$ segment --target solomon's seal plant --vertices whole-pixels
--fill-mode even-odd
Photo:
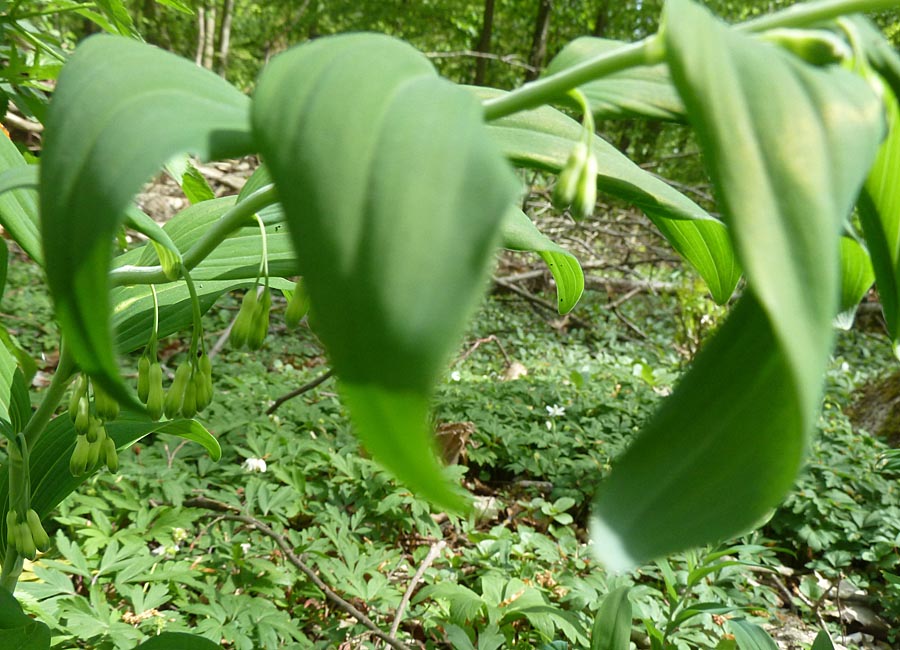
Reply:
[[[692,0],[668,0],[659,33],[633,44],[579,38],[558,55],[543,78],[512,91],[461,87],[441,78],[424,55],[400,40],[374,34],[337,35],[298,46],[272,59],[250,98],[212,73],[146,44],[100,35],[83,42],[61,72],[48,113],[38,175],[1,136],[0,223],[46,272],[64,342],[59,367],[34,414],[16,357],[0,345],[0,417],[9,457],[0,497],[6,506],[1,585],[13,589],[23,562],[48,543],[39,521],[101,463],[115,471],[116,452],[151,432],[179,435],[204,445],[216,459],[219,445],[194,417],[212,400],[211,370],[199,318],[223,293],[246,290],[231,336],[234,345],[258,348],[266,336],[273,288],[292,295],[287,320],[293,326],[309,311],[330,358],[355,431],[370,453],[405,484],[441,508],[465,512],[470,500],[442,471],[428,422],[431,394],[482,291],[497,247],[537,252],[556,279],[560,312],[574,308],[585,282],[575,257],[541,234],[517,205],[522,191],[515,166],[560,173],[555,198],[578,218],[590,216],[598,190],[638,206],[706,283],[715,302],[728,303],[742,274],[747,281],[728,318],[597,493],[591,529],[596,556],[615,569],[742,533],[776,505],[795,478],[809,443],[836,316],[851,313],[875,277],[894,345],[900,337],[900,183],[898,179],[900,58],[870,22],[855,13],[897,7],[897,0],[820,0],[729,27]],[[594,121],[626,117],[683,121],[695,130],[716,192],[720,218],[642,169],[594,133]],[[165,166],[179,179],[193,178],[182,160],[186,152],[207,160],[256,153],[265,162],[237,197],[215,198],[191,185],[191,204],[161,229],[131,203],[144,180]],[[156,340],[193,326],[190,349],[165,393]],[[114,256],[110,244],[123,224],[147,234],[152,243]],[[122,380],[118,355],[142,349],[135,391]],[[580,124],[553,106],[574,104],[584,116]],[[53,417],[76,373],[67,414]]]

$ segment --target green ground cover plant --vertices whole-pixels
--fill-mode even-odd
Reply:
[[[562,52],[544,78],[510,91],[463,87],[441,78],[424,55],[402,41],[377,34],[346,34],[299,45],[271,61],[249,97],[206,69],[128,37],[101,35],[82,42],[59,73],[46,118],[39,164],[30,164],[7,138],[0,138],[0,221],[23,252],[43,268],[54,309],[58,360],[34,411],[28,385],[37,368],[7,334],[0,349],[0,430],[5,438],[0,585],[14,592],[27,561],[52,547],[46,517],[85,482],[103,499],[118,490],[95,472],[119,470],[120,454],[146,438],[172,436],[199,444],[206,456],[177,468],[171,440],[141,452],[167,454],[163,499],[116,522],[98,519],[82,553],[61,528],[54,536],[62,558],[34,568],[40,590],[53,583],[38,622],[13,611],[3,632],[26,648],[46,648],[54,627],[69,641],[87,636],[130,648],[161,621],[129,623],[104,601],[109,594],[149,613],[173,597],[141,572],[176,554],[208,510],[235,528],[224,533],[237,563],[246,526],[269,538],[317,590],[295,594],[274,576],[256,581],[215,568],[206,580],[173,572],[200,600],[179,602],[179,616],[143,648],[180,648],[187,632],[238,647],[312,643],[285,613],[323,593],[383,644],[410,647],[397,630],[403,607],[436,607],[439,618],[420,617],[422,639],[484,649],[539,642],[618,648],[631,625],[629,584],[613,584],[598,614],[551,606],[549,579],[484,571],[473,582],[435,581],[413,602],[381,573],[387,565],[406,572],[409,562],[394,548],[362,553],[345,539],[367,540],[385,526],[436,539],[440,530],[426,503],[456,526],[474,525],[488,505],[460,488],[461,468],[444,468],[436,453],[433,416],[476,421],[470,470],[477,481],[522,477],[552,485],[557,494],[532,494],[519,505],[528,525],[491,528],[473,547],[472,565],[525,558],[597,558],[613,575],[653,562],[664,608],[643,605],[637,615],[652,649],[711,642],[751,649],[773,643],[756,623],[735,616],[721,624],[714,618],[746,607],[730,599],[727,570],[771,553],[757,539],[697,553],[689,549],[740,537],[764,523],[795,481],[812,442],[837,324],[845,326],[875,280],[892,346],[898,337],[897,252],[897,99],[900,57],[861,12],[897,7],[888,0],[822,0],[729,26],[690,0],[669,0],[658,33],[632,44],[580,40]],[[599,190],[637,206],[704,281],[714,302],[735,305],[683,373],[672,371],[665,353],[593,355],[550,382],[508,385],[473,401],[445,381],[448,362],[477,306],[498,247],[540,254],[554,276],[560,314],[573,310],[585,281],[576,258],[543,235],[517,204],[524,190],[515,167],[557,173],[554,201],[578,220],[591,216]],[[244,290],[230,333],[233,347],[260,350],[269,332],[271,307],[284,295],[289,326],[306,318],[335,377],[330,402],[316,406],[323,428],[339,412],[341,452],[269,420],[225,410],[233,395],[259,384],[260,358],[242,357],[239,370],[216,384],[203,317],[223,295]],[[626,116],[687,122],[697,136],[717,196],[717,216],[630,161],[595,133],[597,122]],[[837,516],[858,489],[845,485],[809,488],[828,525],[798,531],[797,548],[814,548],[868,524]],[[184,153],[206,160],[258,153],[264,162],[237,196],[216,198]],[[142,183],[164,166],[193,204],[161,227],[131,203]],[[195,492],[217,485],[217,461],[242,453],[241,471],[268,473],[267,456],[292,458],[274,484],[250,479],[240,497],[213,499]],[[259,600],[211,599],[227,574],[226,591],[251,590]],[[62,525],[78,528],[95,503],[63,512]],[[840,570],[854,548],[834,548],[821,560]],[[396,612],[389,633],[360,608]],[[358,602],[334,597],[307,560]],[[328,479],[310,484],[309,456],[318,456]],[[148,239],[142,247],[122,247],[123,226]],[[802,479],[829,483],[839,476],[833,464]],[[589,541],[570,526],[590,507]],[[190,330],[186,345],[162,349],[166,336]],[[845,441],[853,432],[832,422],[823,432]],[[222,444],[239,425],[246,436],[224,452]],[[894,551],[869,547],[876,567]],[[248,512],[277,517],[280,532]],[[678,572],[663,557],[682,552]],[[78,594],[67,574],[89,582]],[[605,399],[581,398],[589,385]],[[581,121],[552,106],[574,107]],[[153,536],[151,549],[133,530]],[[793,516],[810,514],[793,501]]]

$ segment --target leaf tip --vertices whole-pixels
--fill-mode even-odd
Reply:
[[[599,561],[612,573],[620,574],[630,571],[639,564],[630,554],[627,549],[624,541],[617,531],[604,521],[602,517],[595,513],[591,518],[590,524],[591,540],[591,549],[595,558]]]

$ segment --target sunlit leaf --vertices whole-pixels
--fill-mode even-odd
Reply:
[[[355,430],[376,459],[422,495],[443,506],[459,509],[463,501],[441,477],[426,416],[431,390],[482,291],[503,218],[517,191],[517,180],[486,134],[480,104],[467,92],[439,78],[428,60],[407,44],[380,35],[360,34],[320,39],[278,56],[262,73],[253,102],[253,127],[284,208],[317,324],[351,408]]]
[[[655,119],[680,121],[684,119],[684,107],[672,83],[666,65],[633,67],[595,80],[578,87],[589,101],[592,112],[598,120],[631,117],[642,117]],[[625,42],[594,37],[580,37],[569,43],[555,56],[547,66],[543,76],[554,74],[605,53],[613,51],[627,45]],[[558,99],[577,110],[579,106],[566,95]]]
[[[830,637],[827,631],[823,629],[817,635],[812,646],[811,650],[834,650],[834,646]]]
[[[217,75],[159,49],[127,39],[98,35],[80,44],[60,76],[47,117],[41,173],[41,211],[48,284],[56,306],[56,314],[70,350],[79,365],[125,403],[134,400],[121,383],[113,351],[113,336],[107,315],[110,311],[108,274],[113,236],[131,199],[144,181],[177,153],[188,152],[205,159],[238,155],[251,151],[247,98]]]
[[[734,619],[727,622],[734,635],[738,650],[778,650],[778,646],[766,632],[759,626],[740,619]]]
[[[726,302],[733,292],[741,273],[733,252],[726,227],[685,196],[664,182],[642,169],[600,137],[595,137],[593,146],[599,169],[598,190],[628,201],[643,210],[672,245],[698,272],[707,284],[714,299],[720,304]],[[574,145],[582,138],[583,128],[579,123],[549,106],[499,119],[490,123],[490,132],[503,151],[515,164],[558,172],[563,168]],[[472,90],[482,97],[495,96],[501,92],[491,89]]]
[[[620,587],[606,595],[596,617],[592,629],[590,650],[627,650],[630,646],[630,640],[633,615],[631,603],[628,596],[629,587]]]
[[[25,252],[36,262],[41,263],[43,259],[38,222],[38,209],[36,195],[34,189],[6,189],[23,186],[30,183],[37,171],[36,167],[28,165],[13,143],[4,135],[0,134],[0,171],[4,172],[4,186],[0,188],[0,223]]]
[[[780,500],[794,480],[806,450],[832,340],[831,322],[839,307],[839,236],[884,131],[879,102],[863,80],[840,68],[820,69],[805,65],[792,55],[734,32],[689,0],[671,0],[667,6],[665,34],[668,63],[709,166],[717,193],[750,282],[743,298],[673,393],[614,468],[607,484],[600,489],[593,519],[596,553],[611,566],[620,569],[688,547],[718,541],[749,529]]]
[[[503,245],[506,249],[536,252],[542,257],[553,275],[557,288],[558,310],[560,314],[566,314],[574,308],[584,291],[584,275],[577,258],[540,232],[531,220],[519,208],[513,208],[508,213],[502,225]]]
[[[841,273],[841,295],[839,312],[834,321],[836,327],[847,330],[852,327],[854,320],[857,306],[870,289],[875,279],[872,263],[868,252],[853,238],[845,236],[840,239]]]
[[[882,144],[859,199],[859,214],[873,266],[886,326],[894,346],[895,354],[900,355],[900,257],[900,167],[900,109],[897,98],[890,89],[885,89],[883,98],[888,122],[888,136]]]

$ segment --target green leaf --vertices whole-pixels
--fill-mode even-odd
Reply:
[[[131,199],[144,181],[175,154],[187,151],[205,159],[242,154],[251,150],[247,98],[217,75],[152,46],[117,37],[95,36],[80,44],[60,75],[47,118],[42,159],[40,199],[48,282],[63,335],[79,366],[97,379],[124,404],[134,401],[122,384],[114,357],[111,327],[106,315],[110,313],[108,274],[112,240]]]
[[[164,632],[138,645],[134,650],[221,650],[221,646],[201,636],[186,633]]]
[[[145,285],[115,288],[112,293],[113,303],[113,322],[116,331],[115,346],[119,352],[126,353],[143,347],[147,343],[152,329],[153,311],[153,300],[150,287]],[[157,288],[157,297],[159,304],[159,334],[161,338],[186,329],[192,324],[192,309],[189,292],[184,282],[168,283]],[[219,297],[230,291],[255,286],[255,272],[254,275],[241,279],[218,281],[195,281],[202,314],[208,311]],[[269,283],[273,289],[293,289],[294,282],[272,277]]]
[[[73,423],[66,413],[50,421],[30,456],[30,473],[32,489],[32,506],[42,518],[49,514],[58,504],[81,485],[89,476],[73,477],[69,470],[69,461],[75,446],[76,434]],[[108,434],[114,441],[118,449],[125,449],[152,433],[172,435],[197,443],[204,447],[214,461],[221,457],[221,448],[217,440],[197,421],[180,419],[161,422],[154,422],[136,413],[123,412],[118,419],[105,425]],[[4,516],[8,506],[8,484],[7,467],[0,469],[0,500]],[[5,549],[5,534],[0,541],[0,549]]]
[[[9,252],[8,245],[4,239],[0,244],[0,300],[2,300],[5,290],[8,272],[9,256]]]
[[[639,167],[600,137],[594,137],[593,150],[598,162],[599,173],[597,182],[599,190],[628,201],[643,210],[673,247],[695,268],[707,284],[715,301],[721,304],[729,299],[740,277],[740,273],[725,226],[684,195]],[[563,168],[575,143],[582,139],[583,126],[551,107],[543,107],[535,110],[523,112],[491,122],[489,130],[505,154],[517,165],[557,172]],[[481,88],[472,91],[482,98],[495,96],[502,91]]]
[[[557,288],[558,310],[560,314],[566,314],[574,308],[584,291],[584,275],[577,258],[540,232],[524,212],[518,208],[511,208],[502,225],[503,247],[513,250],[537,252],[548,266],[556,282]]]
[[[442,478],[426,416],[431,391],[483,289],[502,220],[517,193],[518,181],[485,133],[480,105],[469,93],[438,77],[427,59],[407,44],[381,35],[359,34],[319,39],[278,56],[261,75],[252,108],[254,130],[280,196],[320,334],[338,374],[356,431],[377,460],[418,493],[442,506],[458,510],[463,503],[455,489]],[[386,424],[379,416],[385,407],[397,408]]]
[[[853,238],[845,236],[840,239],[841,273],[841,295],[839,312],[834,321],[836,327],[841,329],[848,330],[852,327],[857,307],[868,292],[875,279],[871,260],[868,251]]]
[[[672,83],[666,65],[634,67],[595,80],[578,87],[588,100],[593,114],[598,120],[637,117],[680,121],[684,120],[684,107]],[[608,53],[627,45],[625,42],[593,37],[580,37],[566,45],[551,61],[544,72],[545,77],[578,65],[601,54]],[[580,106],[566,94],[558,99],[569,107],[579,110]]]
[[[50,630],[48,626],[27,616],[13,595],[5,589],[0,589],[0,647],[21,650],[48,650],[50,646]]]
[[[262,241],[258,225],[255,221],[234,232],[197,266],[190,272],[194,281],[257,278],[262,252]],[[224,197],[202,202],[188,207],[171,218],[165,225],[162,230],[178,250],[185,252],[199,240],[213,224],[235,205],[235,197]],[[292,276],[298,273],[296,257],[286,226],[282,223],[274,223],[266,227],[269,269],[271,275]],[[149,247],[141,250],[141,255],[127,254],[115,259],[114,264],[118,266],[127,264],[154,265],[158,263],[156,253]]]
[[[0,171],[4,171],[0,197],[0,223],[25,252],[40,265],[43,259],[38,222],[38,208],[34,189],[25,189],[35,177],[37,168],[28,164],[13,143],[4,135],[0,134]]]
[[[897,181],[900,176],[900,106],[894,92],[885,88],[883,99],[888,122],[888,135],[882,144],[859,199],[859,214],[870,255],[886,325],[896,354],[900,357],[900,185]]]
[[[628,596],[629,587],[619,587],[606,596],[597,614],[592,629],[590,650],[628,650],[630,643],[630,637],[633,617],[632,606]]]
[[[817,635],[812,646],[811,650],[834,650],[834,645],[827,631],[823,629]]]
[[[675,391],[614,468],[608,482],[599,492],[593,523],[596,552],[610,566],[620,569],[688,547],[731,538],[753,526],[789,489],[803,460],[831,345],[831,321],[837,310],[839,235],[880,139],[882,123],[877,100],[862,80],[841,69],[816,70],[776,48],[735,33],[688,0],[670,0],[666,15],[666,48],[672,74],[710,165],[711,175],[751,284],[725,325],[707,345]]]
[[[778,647],[772,639],[761,627],[743,620],[737,619],[728,621],[739,650],[778,650]]]
[[[190,203],[194,204],[216,198],[215,194],[205,178],[193,164],[189,156],[178,155],[166,164],[166,170],[179,185]]]
[[[22,372],[18,367],[15,356],[9,351],[5,345],[0,344],[0,433],[12,441],[16,434],[22,430],[26,420],[30,416],[31,410],[29,395]]]

